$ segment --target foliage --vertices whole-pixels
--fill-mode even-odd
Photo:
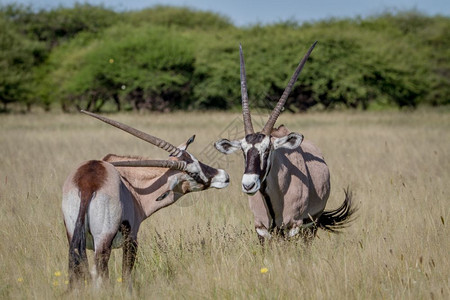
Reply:
[[[0,16],[0,100],[3,104],[2,111],[7,111],[7,103],[16,102],[24,103],[28,108],[31,104],[32,78],[32,68],[41,63],[44,59],[46,52],[43,45],[39,42],[21,37],[13,25],[7,20]]]
[[[159,6],[139,11],[117,13],[102,7],[78,4],[73,7],[34,12],[30,7],[7,6],[0,9],[3,24],[9,24],[3,35],[11,36],[16,42],[6,42],[9,52],[2,53],[2,61],[9,61],[9,67],[1,71],[3,78],[11,82],[6,103],[25,99],[25,103],[39,103],[47,109],[58,103],[67,111],[80,107],[96,110],[147,109],[161,111],[177,109],[235,109],[240,105],[238,44],[242,43],[245,55],[250,100],[252,107],[272,107],[282,93],[301,56],[315,40],[319,42],[305,67],[288,100],[286,109],[296,112],[311,109],[357,108],[364,109],[376,109],[390,107],[416,107],[420,105],[450,105],[450,18],[441,16],[429,17],[414,11],[384,14],[363,19],[331,19],[313,23],[298,24],[292,21],[269,25],[237,28],[225,17],[213,13],[173,7]],[[11,55],[29,55],[26,64],[14,61]],[[16,69],[22,70],[21,76],[16,76]]]
[[[140,25],[146,23],[168,27],[176,27],[180,29],[194,29],[201,30],[205,29],[210,30],[220,30],[226,28],[232,27],[231,21],[226,17],[220,16],[214,13],[202,11],[198,11],[185,7],[181,7],[177,8],[168,6],[156,6],[152,8],[125,13],[128,22],[135,25]]]
[[[114,100],[116,106],[119,111],[124,103],[126,108],[140,109],[144,108],[154,110],[164,111],[171,108],[185,108],[185,100],[190,91],[189,83],[193,68],[194,56],[188,41],[174,31],[169,29],[157,27],[133,27],[129,25],[122,25],[106,30],[103,38],[93,40],[84,47],[80,48],[76,42],[70,44],[57,56],[65,59],[50,74],[53,86],[62,83],[49,97],[53,97],[55,102],[62,98],[63,107],[67,110],[74,106],[97,111],[109,100]]]
[[[46,42],[50,48],[59,44],[63,41],[73,38],[80,32],[98,32],[117,23],[121,16],[117,13],[102,6],[95,6],[88,4],[82,4],[76,3],[73,8],[68,8],[60,7],[56,9],[48,11],[47,10],[33,11],[31,7],[16,5],[9,5],[2,8],[1,11],[4,16],[16,24],[21,33],[30,38]]]

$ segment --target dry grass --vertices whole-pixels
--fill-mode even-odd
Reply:
[[[282,114],[280,121],[314,141],[322,149],[331,170],[333,188],[328,208],[335,208],[344,198],[343,188],[350,186],[359,206],[358,218],[342,235],[331,235],[322,231],[309,249],[298,242],[277,242],[261,248],[253,231],[253,219],[239,185],[242,169],[242,159],[239,153],[216,162],[229,171],[232,182],[228,188],[187,195],[176,204],[157,213],[143,224],[139,237],[138,261],[134,271],[135,283],[135,297],[146,299],[153,298],[279,299],[369,299],[449,299],[450,200],[450,118],[448,112],[420,111],[412,113],[339,113],[299,115]],[[69,171],[81,161],[101,157],[107,153],[140,155],[163,159],[166,153],[84,115],[37,114],[26,116],[12,115],[0,116],[0,298],[60,298],[66,289],[68,248],[60,208],[61,186]],[[183,142],[195,132],[198,138],[189,150],[207,163],[211,160],[202,150],[216,140],[225,127],[238,117],[238,113],[179,114],[168,115],[114,115],[116,119],[160,136],[176,144]],[[88,289],[84,296],[91,298],[127,298],[127,293],[120,285],[121,250],[114,250],[110,261],[111,287],[96,294]],[[235,135],[231,130],[222,135]],[[267,268],[269,272],[261,273],[261,268]]]

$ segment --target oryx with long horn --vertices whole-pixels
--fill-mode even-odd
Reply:
[[[244,174],[242,178],[242,189],[249,197],[249,205],[254,215],[255,227],[261,241],[272,236],[272,232],[286,233],[288,237],[296,236],[303,227],[307,229],[305,233],[315,235],[317,228],[322,228],[331,231],[335,231],[344,226],[355,210],[351,202],[351,193],[345,190],[345,200],[339,208],[331,211],[324,211],[330,192],[330,176],[328,167],[319,149],[312,143],[304,138],[302,134],[290,132],[283,124],[274,130],[274,126],[301,71],[317,42],[315,42],[310,48],[299,64],[277,104],[261,132],[254,132],[249,107],[244,59],[241,44],[240,48],[240,69],[242,108],[245,133],[245,137],[239,140],[222,139],[215,143],[216,149],[225,154],[229,154],[241,149],[244,155],[245,167]]]
[[[91,249],[95,251],[94,257],[95,263],[91,271],[93,279],[97,286],[108,278],[108,262],[112,248],[123,248],[123,280],[128,282],[131,289],[131,272],[135,259],[137,247],[137,236],[140,225],[147,218],[160,209],[172,204],[185,194],[210,188],[225,188],[229,182],[229,175],[223,170],[210,167],[197,160],[186,148],[194,141],[194,135],[186,143],[177,147],[163,140],[123,124],[93,113],[82,111],[84,113],[125,131],[168,152],[171,156],[166,160],[148,160],[142,158],[109,154],[101,160],[93,160],[82,163],[67,178],[63,187],[62,208],[69,246],[69,270],[70,288],[83,283],[88,272],[86,249]]]

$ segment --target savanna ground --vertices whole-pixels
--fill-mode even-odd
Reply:
[[[134,298],[295,299],[450,299],[449,231],[450,213],[450,115],[448,110],[420,110],[415,112],[349,112],[315,113],[303,115],[281,114],[278,124],[284,123],[293,131],[301,132],[321,148],[331,171],[332,189],[328,209],[337,207],[344,199],[343,189],[350,185],[359,209],[357,219],[339,236],[320,231],[312,244],[307,248],[299,241],[278,241],[261,248],[253,229],[253,218],[240,187],[240,180],[243,170],[241,153],[230,156],[216,156],[211,144],[220,137],[234,137],[242,132],[239,113],[119,114],[113,118],[163,138],[177,145],[195,133],[198,137],[190,147],[191,152],[206,163],[218,164],[230,173],[232,182],[227,189],[206,191],[185,196],[172,206],[158,212],[143,223],[139,236],[138,258],[134,271]],[[99,158],[108,153],[139,155],[164,159],[166,153],[121,131],[81,114],[37,113],[29,115],[1,115],[0,121],[0,298],[60,298],[67,289],[67,261],[68,247],[60,206],[61,185],[71,169],[84,160]],[[121,250],[114,250],[110,262],[111,287],[94,294],[89,288],[85,293],[88,298],[117,298],[128,297],[121,283]]]

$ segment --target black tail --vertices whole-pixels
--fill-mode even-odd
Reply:
[[[72,288],[76,285],[80,284],[84,284],[85,277],[88,273],[88,263],[86,251],[86,244],[85,221],[86,213],[90,200],[93,195],[85,193],[81,193],[80,196],[81,199],[79,212],[76,223],[74,231],[69,247],[69,274],[70,288]]]
[[[318,227],[330,232],[339,233],[341,229],[345,228],[350,222],[354,220],[353,215],[357,211],[357,207],[352,203],[352,193],[348,187],[345,191],[345,197],[344,201],[341,206],[334,210],[326,211],[323,212],[316,222]]]

